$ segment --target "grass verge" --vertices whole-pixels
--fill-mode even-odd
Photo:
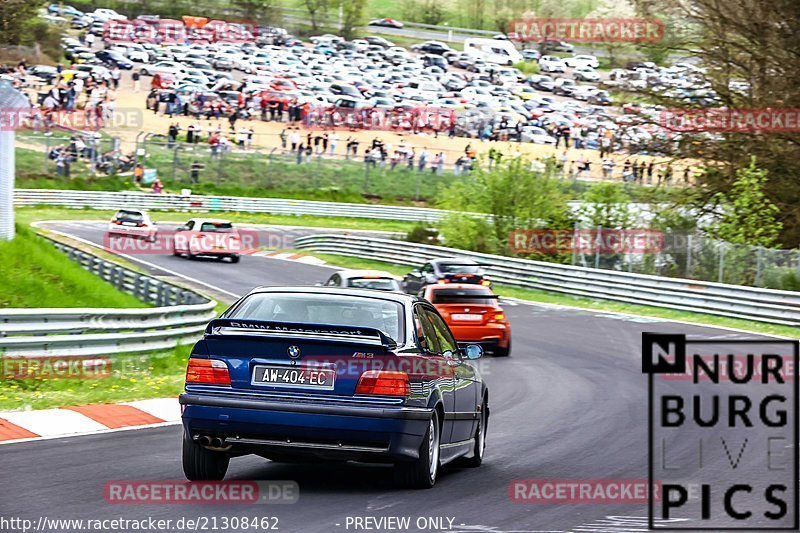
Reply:
[[[187,357],[190,350],[190,346],[179,346],[170,351],[157,352],[133,355],[117,354],[111,356],[110,372],[101,376],[74,378],[40,378],[16,377],[9,379],[7,375],[21,376],[19,372],[4,371],[3,378],[0,382],[0,410],[15,410],[42,409],[91,403],[114,403],[152,398],[176,396],[183,390]],[[3,361],[5,369],[18,369],[9,362]]]
[[[368,219],[307,215],[276,215],[265,213],[243,213],[237,212],[215,211],[212,216],[229,219],[234,222],[243,223],[295,226],[359,230],[366,231],[407,232],[414,228],[414,223],[405,221]],[[16,218],[18,223],[27,225],[34,221],[53,220],[110,220],[115,211],[107,210],[65,208],[61,207],[32,206],[15,208]],[[151,211],[156,220],[184,221],[199,214],[174,211]]]
[[[539,290],[499,285],[494,286],[495,292],[502,296],[543,303],[568,306],[595,311],[606,311],[653,317],[662,319],[695,323],[699,325],[729,327],[762,334],[775,335],[796,338],[800,335],[800,329],[792,327],[681,311],[655,307],[577,297]],[[344,268],[384,270],[396,275],[403,275],[409,271],[408,266],[342,255],[313,253],[313,255],[330,263]]]
[[[133,296],[120,292],[112,285],[100,279],[69,259],[44,239],[38,236],[24,225],[18,224],[16,238],[7,242],[0,242],[0,264],[4,265],[0,271],[0,308],[39,307],[53,307],[76,308],[81,307],[140,308],[148,307]]]

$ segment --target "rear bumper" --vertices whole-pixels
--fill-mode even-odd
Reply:
[[[184,428],[195,439],[200,436],[221,437],[232,453],[255,453],[269,457],[314,457],[328,459],[359,460],[401,460],[416,459],[432,413],[430,409],[380,405],[354,405],[341,402],[310,402],[233,398],[210,394],[186,393],[179,396]]]
[[[459,345],[476,344],[481,344],[485,349],[489,349],[500,346],[504,348],[508,347],[510,336],[510,328],[502,324],[492,324],[481,326],[460,326],[450,324],[450,328]]]

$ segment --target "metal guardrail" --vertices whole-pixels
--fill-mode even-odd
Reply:
[[[58,309],[4,309],[0,315],[0,355],[7,356],[23,355],[28,357],[45,356],[67,356],[108,355],[123,352],[140,352],[174,347],[177,343],[198,338],[209,320],[215,317],[215,302],[194,292],[137,272],[60,242],[52,241],[54,245],[87,270],[107,281],[120,290],[157,307],[137,309],[92,308]]]
[[[393,240],[325,234],[297,238],[294,247],[324,253],[339,254],[417,266],[432,258],[459,257],[474,259],[482,265],[491,279],[502,284],[534,289],[539,289],[571,295],[694,312],[755,321],[794,326],[800,325],[800,293],[782,291],[613,271],[542,262]]]
[[[201,212],[206,211],[223,211],[299,215],[328,216],[430,222],[438,221],[450,212],[427,208],[298,200],[274,198],[256,198],[221,196],[184,196],[172,194],[158,194],[138,192],[115,192],[37,189],[17,189],[14,193],[14,202],[16,206],[55,205],[79,209],[86,208],[115,210],[125,206],[134,206],[145,209]]]

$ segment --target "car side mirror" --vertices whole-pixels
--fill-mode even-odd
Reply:
[[[471,344],[466,346],[463,350],[464,355],[467,359],[471,360],[475,360],[481,358],[484,352],[482,346],[475,344]]]

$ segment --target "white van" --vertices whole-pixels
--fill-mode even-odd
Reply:
[[[476,38],[469,38],[464,41],[464,52],[468,54],[472,57],[490,63],[510,66],[516,63],[524,60],[512,41],[503,40]]]

